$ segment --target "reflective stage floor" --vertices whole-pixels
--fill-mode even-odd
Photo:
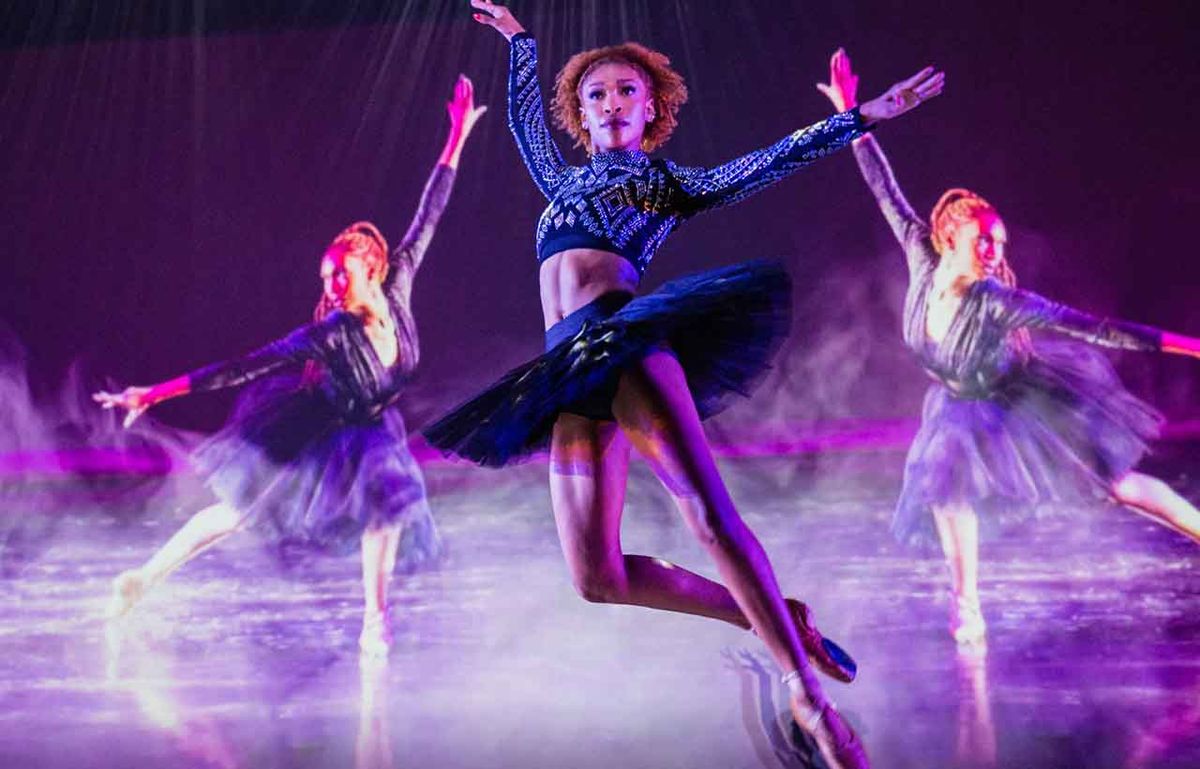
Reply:
[[[121,481],[8,480],[1,499],[7,515],[37,522],[0,580],[0,767],[482,767],[767,768],[817,766],[792,735],[777,672],[752,635],[716,622],[628,607],[591,605],[575,596],[558,552],[542,463],[499,472],[442,466],[429,470],[431,500],[451,552],[438,570],[395,578],[393,604],[396,644],[387,663],[360,662],[356,646],[361,598],[357,558],[282,559],[249,535],[236,537],[181,570],[122,624],[106,628],[100,617],[112,576],[144,559],[190,511],[167,502],[141,516],[114,509],[134,504]],[[876,767],[1200,767],[1200,548],[1133,515],[1110,507],[1076,511],[1022,528],[985,547],[981,587],[990,633],[987,651],[958,651],[946,632],[946,578],[940,558],[903,551],[886,532],[901,458],[883,452],[830,462],[812,457],[726,461],[724,473],[748,521],[767,546],[786,592],[813,603],[823,630],[858,656],[861,677],[850,686],[829,682],[829,691],[863,736]],[[660,555],[710,575],[714,572],[649,475],[639,468],[631,478],[624,532],[625,550]],[[1194,446],[1174,444],[1147,468],[1200,498],[1200,463]]]

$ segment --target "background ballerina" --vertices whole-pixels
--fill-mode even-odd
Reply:
[[[387,586],[403,540],[405,561],[432,559],[439,545],[420,470],[407,447],[407,433],[397,402],[420,354],[411,301],[412,285],[449,198],[463,145],[486,107],[475,107],[472,81],[460,75],[449,104],[450,129],[440,157],[427,182],[416,213],[399,246],[391,251],[380,231],[368,221],[351,224],[334,239],[319,262],[323,291],[312,322],[244,357],[209,365],[152,387],[130,387],[119,393],[98,392],[93,398],[105,408],[126,409],[126,427],[151,406],[177,396],[239,385],[273,374],[245,391],[228,423],[194,452],[195,465],[219,501],[197,513],[147,562],[115,578],[108,616],[121,616],[171,572],[238,529],[250,523],[280,539],[346,550],[360,542],[365,603],[360,645],[366,653],[385,654],[391,641]]]
[[[927,222],[918,218],[905,198],[875,137],[865,135],[854,142],[853,151],[863,176],[906,255],[909,278],[903,316],[904,340],[934,381],[924,399],[921,426],[906,459],[903,487],[893,520],[893,533],[903,541],[939,540],[950,569],[952,586],[951,632],[958,642],[982,642],[986,632],[977,590],[980,517],[987,523],[1030,517],[1038,505],[1111,499],[1199,542],[1200,511],[1160,480],[1132,470],[1158,434],[1161,418],[1157,411],[1125,390],[1108,361],[1091,346],[1174,353],[1200,358],[1200,340],[1118,320],[1095,318],[1019,288],[1006,256],[1007,232],[995,208],[969,189],[951,189],[942,195]],[[830,59],[830,83],[817,86],[839,110],[855,106],[858,79],[844,50],[840,49]],[[1053,332],[1069,340],[1031,340],[1030,329]]]

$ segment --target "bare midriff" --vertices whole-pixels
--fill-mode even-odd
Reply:
[[[545,328],[549,328],[571,313],[605,294],[613,292],[636,293],[640,280],[637,270],[628,260],[614,253],[602,250],[581,248],[562,251],[545,260],[540,266],[539,281]]]

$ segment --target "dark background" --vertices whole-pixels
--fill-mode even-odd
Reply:
[[[533,226],[544,203],[528,179],[504,124],[506,43],[471,20],[465,0],[428,2],[284,3],[17,3],[0,10],[0,242],[4,250],[0,316],[27,348],[34,389],[52,392],[72,361],[82,359],[93,378],[147,384],[256,346],[307,320],[318,294],[317,262],[327,241],[351,220],[372,218],[394,242],[402,233],[445,136],[445,102],[457,72],[470,74],[490,111],[466,148],[457,187],[414,292],[424,358],[404,408],[417,426],[541,347]],[[674,0],[513,1],[512,10],[540,40],[544,86],[568,55],[582,47],[634,38],[666,52],[686,77],[692,97],[664,154],[684,164],[712,164],[760,146],[831,112],[813,84],[826,76],[830,51],[845,44],[860,75],[864,100],[930,62],[948,72],[946,95],[878,131],[914,207],[925,213],[946,186],[969,185],[997,205],[1011,230],[1011,260],[1025,286],[1088,310],[1200,335],[1196,254],[1200,159],[1190,136],[1200,117],[1200,38],[1183,3],[936,2],[814,2]],[[771,385],[717,427],[755,435],[819,418],[912,416],[926,380],[899,345],[903,262],[847,151],[742,204],[693,221],[670,239],[646,276],[647,287],[687,272],[763,255],[788,259],[797,281],[795,331]],[[1129,385],[1178,420],[1200,416],[1200,361],[1125,353],[1115,358]],[[206,430],[220,423],[229,396],[205,396],[171,404],[160,411],[168,422]]]

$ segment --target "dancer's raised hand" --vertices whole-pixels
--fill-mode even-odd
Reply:
[[[478,22],[493,28],[503,34],[508,41],[515,35],[525,31],[522,26],[505,6],[498,5],[490,0],[470,0],[471,6],[481,12],[473,14],[473,18]]]
[[[487,110],[487,106],[475,106],[473,82],[466,76],[460,73],[456,82],[452,99],[446,104],[452,129],[461,134],[463,140],[468,135],[477,121]]]
[[[131,386],[119,393],[97,392],[92,395],[93,400],[101,405],[105,409],[121,408],[127,412],[123,420],[123,427],[128,428],[136,421],[139,416],[158,401],[151,394],[152,388]]]
[[[850,60],[844,48],[840,47],[834,52],[830,60],[830,83],[817,83],[816,88],[831,101],[837,111],[842,112],[857,106],[857,95],[858,76],[853,72]]]
[[[881,96],[863,103],[860,108],[860,114],[867,124],[894,118],[939,95],[944,88],[945,76],[943,72],[937,71],[932,67],[926,67],[912,77],[894,84]]]

